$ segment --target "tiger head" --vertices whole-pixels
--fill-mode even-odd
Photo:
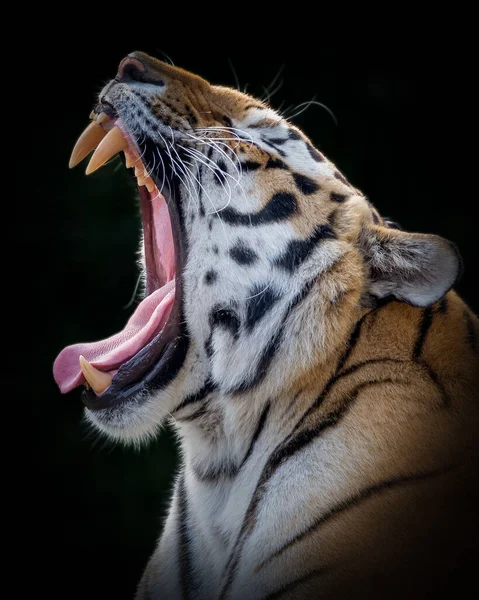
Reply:
[[[403,232],[382,218],[366,198],[312,144],[304,134],[267,105],[237,90],[214,86],[197,76],[136,51],[122,61],[116,77],[102,90],[90,124],[77,143],[72,156],[72,167],[96,148],[86,173],[93,171],[118,152],[137,180],[143,221],[142,262],[145,295],[122,332],[100,342],[75,344],[64,349],[55,362],[54,375],[63,393],[83,383],[88,419],[113,438],[135,441],[152,435],[170,414],[186,423],[193,413],[200,413],[208,396],[215,394],[218,406],[260,403],[280,395],[341,351],[355,322],[367,311],[386,297],[425,307],[440,299],[457,279],[460,262],[453,244],[437,236]]]

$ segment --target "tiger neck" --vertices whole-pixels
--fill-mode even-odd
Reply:
[[[204,401],[203,405],[194,414],[194,418],[179,419],[176,424],[181,438],[185,469],[192,480],[207,484],[221,484],[221,488],[233,484],[240,475],[247,473],[249,478],[258,475],[263,466],[262,457],[266,456],[289,435],[303,414],[307,411],[337,367],[338,357],[334,354],[312,369],[292,386],[272,398],[265,390],[240,396],[213,391]]]

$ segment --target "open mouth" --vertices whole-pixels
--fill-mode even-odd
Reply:
[[[186,354],[187,341],[181,316],[181,276],[184,252],[181,220],[175,184],[172,180],[164,197],[161,192],[166,173],[148,172],[148,146],[138,148],[110,106],[100,105],[90,116],[92,121],[75,145],[69,167],[75,166],[94,150],[86,171],[89,175],[118,153],[123,153],[125,166],[134,174],[138,184],[143,228],[143,245],[145,265],[145,297],[139,304],[123,330],[104,340],[90,343],[79,343],[66,347],[58,356],[54,364],[54,376],[63,394],[84,383],[83,401],[89,409],[102,409],[126,400],[139,400],[152,391],[165,386],[179,370]]]

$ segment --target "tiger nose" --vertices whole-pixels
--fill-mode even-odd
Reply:
[[[135,57],[128,56],[122,60],[119,66],[117,74],[115,79],[120,82],[124,83],[135,81],[144,82],[148,81],[147,67],[142,61]]]

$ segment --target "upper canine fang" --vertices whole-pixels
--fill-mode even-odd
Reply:
[[[69,163],[69,167],[72,168],[81,162],[90,152],[94,150],[106,135],[105,131],[96,121],[92,121],[80,136],[74,147]]]
[[[128,143],[120,129],[116,125],[108,132],[96,149],[86,169],[86,175],[90,174],[99,168],[114,155],[128,148]]]

